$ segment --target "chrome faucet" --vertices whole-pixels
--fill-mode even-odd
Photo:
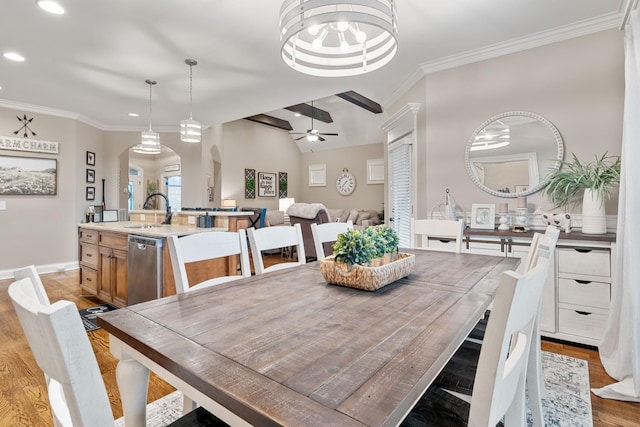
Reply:
[[[143,205],[143,209],[149,209],[149,201],[152,197],[156,196],[160,196],[164,198],[166,203],[166,215],[164,221],[160,224],[170,224],[171,222],[172,215],[171,208],[170,206],[168,197],[162,193],[158,192],[148,195]]]

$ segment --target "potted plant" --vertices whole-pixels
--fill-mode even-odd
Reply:
[[[398,253],[399,238],[392,228],[381,226],[374,226],[361,230],[351,230],[339,234],[333,247],[335,256],[320,260],[320,270],[327,282],[365,290],[375,290],[408,275],[414,267],[415,255],[406,253]],[[380,264],[376,261],[381,259],[386,254],[396,254],[396,259]]]
[[[606,234],[606,219],[604,202],[610,198],[614,189],[620,183],[620,157],[608,156],[606,152],[600,157],[596,156],[595,160],[590,162],[583,162],[573,153],[571,162],[563,161],[559,170],[549,176],[544,192],[556,208],[569,206],[571,204],[577,204],[582,196],[582,232],[588,234]]]

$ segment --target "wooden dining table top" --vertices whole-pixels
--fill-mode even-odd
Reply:
[[[330,425],[359,426],[397,425],[414,405],[484,313],[504,271],[515,269],[520,260],[506,257],[411,250],[416,256],[414,270],[410,275],[374,292],[359,290],[326,283],[316,262],[123,308],[101,315],[97,323],[116,338],[253,425],[320,426]]]

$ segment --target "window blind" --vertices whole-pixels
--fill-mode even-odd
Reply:
[[[411,198],[412,190],[411,186],[412,168],[412,150],[411,139],[410,136],[389,145],[389,177],[390,181],[389,186],[391,206],[390,219],[391,227],[397,232],[400,242],[400,247],[410,248],[411,239],[411,224],[412,202]]]

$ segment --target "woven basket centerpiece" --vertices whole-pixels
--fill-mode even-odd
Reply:
[[[395,260],[379,266],[364,266],[356,264],[350,266],[346,263],[336,262],[333,255],[325,258],[320,261],[320,270],[325,280],[329,283],[370,291],[374,291],[384,286],[400,279],[410,274],[414,267],[415,259],[415,255],[406,253],[398,253]]]

